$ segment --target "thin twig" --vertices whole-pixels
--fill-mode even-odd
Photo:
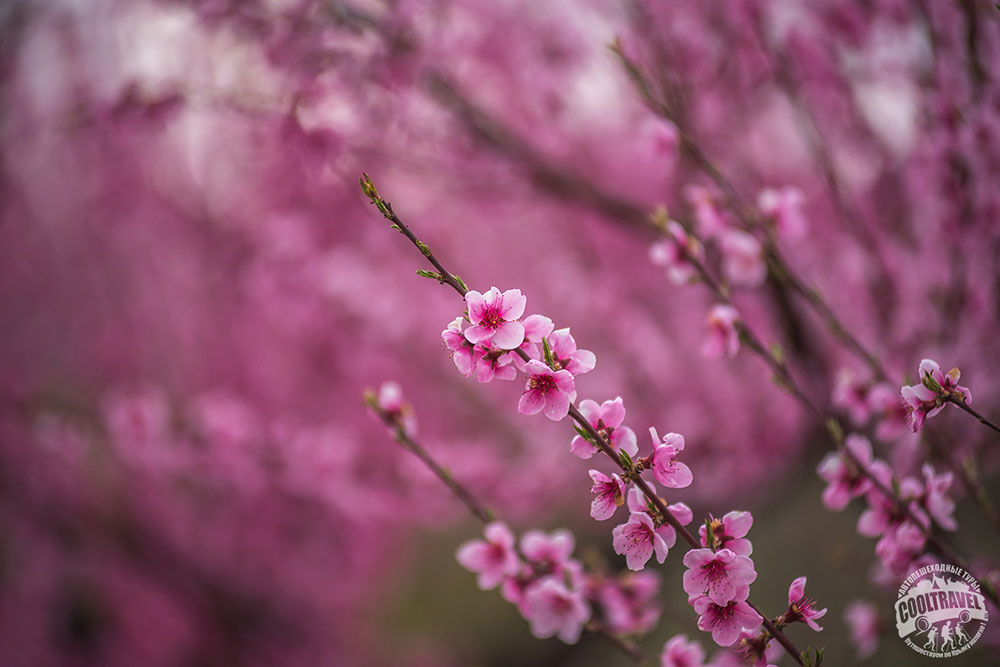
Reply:
[[[964,399],[956,398],[953,394],[946,397],[944,399],[955,405],[978,420],[982,424],[1000,435],[1000,428],[994,423],[969,406],[967,402]]]

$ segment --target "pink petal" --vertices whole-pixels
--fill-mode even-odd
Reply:
[[[520,414],[531,415],[537,414],[545,407],[546,401],[544,395],[540,392],[536,390],[528,390],[521,397],[518,404],[518,411]]]
[[[514,320],[519,318],[523,315],[526,305],[526,298],[519,289],[511,289],[503,293],[499,309],[502,316],[507,320]]]
[[[618,427],[614,433],[615,444],[634,458],[638,452],[638,448],[636,435],[632,429],[628,427]]]
[[[606,425],[613,428],[619,427],[624,420],[626,413],[623,402],[622,397],[617,397],[613,400],[605,401],[601,406],[600,411]]]
[[[466,329],[464,333],[465,336],[468,341],[473,344],[488,343],[494,334],[494,330],[478,324],[476,324]]]
[[[541,342],[541,339],[550,335],[554,327],[551,319],[542,315],[534,314],[524,319],[523,322],[525,329],[525,336],[528,341],[536,343]]]
[[[579,350],[571,355],[570,360],[566,367],[571,373],[578,374],[586,373],[592,371],[596,365],[596,355],[592,352],[588,350]]]
[[[559,421],[567,416],[570,403],[569,397],[565,393],[559,392],[554,392],[547,397],[545,407],[545,416],[554,421]]]
[[[571,453],[582,459],[590,459],[598,450],[595,446],[588,442],[580,436],[575,436],[571,443]]]
[[[524,326],[519,322],[505,322],[496,329],[493,336],[492,343],[495,347],[504,350],[512,350],[520,346],[524,339]]]
[[[746,537],[753,524],[753,518],[751,512],[741,511],[734,511],[726,514],[723,518],[723,522],[726,531],[726,535],[736,538]]]
[[[594,401],[590,399],[585,399],[580,402],[579,409],[580,412],[590,424],[596,428],[599,419],[603,418],[603,409]],[[605,418],[605,423],[609,425],[607,421]]]

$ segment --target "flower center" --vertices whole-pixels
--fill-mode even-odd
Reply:
[[[496,329],[505,321],[499,309],[495,306],[487,306],[484,310],[481,319],[481,325],[491,329]]]
[[[529,390],[538,391],[544,395],[555,391],[556,387],[554,379],[552,375],[535,375],[530,378],[529,383]]]

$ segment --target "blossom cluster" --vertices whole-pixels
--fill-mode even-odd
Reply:
[[[870,440],[859,434],[849,434],[844,441],[844,451],[827,455],[819,464],[816,472],[828,483],[821,497],[828,510],[841,511],[854,498],[863,497],[867,506],[858,519],[857,530],[861,535],[878,539],[875,552],[885,570],[896,575],[905,574],[925,552],[927,534],[933,523],[946,530],[956,530],[958,526],[954,517],[955,503],[950,494],[953,472],[937,472],[929,462],[922,466],[922,480],[913,476],[895,477],[889,463],[874,457]]]
[[[540,315],[531,315],[521,320],[527,301],[518,288],[501,292],[495,286],[484,294],[471,290],[466,295],[467,315],[457,317],[442,333],[442,338],[460,372],[468,377],[475,370],[478,382],[485,383],[495,379],[514,380],[519,370],[528,376],[527,385],[518,405],[518,412],[529,415],[543,412],[550,419],[557,421],[566,417],[570,406],[576,399],[575,376],[593,370],[597,359],[592,352],[578,348],[568,328],[556,330],[550,318]]]
[[[647,632],[659,619],[659,610],[654,600],[660,583],[656,576],[648,573],[611,577],[589,572],[573,555],[575,541],[571,533],[563,529],[547,534],[540,531],[530,531],[523,534],[518,544],[513,532],[501,521],[486,525],[484,539],[470,540],[459,547],[456,557],[461,566],[477,574],[477,583],[483,591],[499,588],[504,599],[513,604],[530,624],[532,635],[541,638],[556,636],[566,643],[576,643],[586,623],[596,616],[607,630],[615,634],[631,634]]]
[[[665,504],[652,481],[639,481],[648,470],[657,483],[669,489],[685,489],[694,481],[691,469],[678,458],[687,446],[683,435],[672,432],[660,437],[655,427],[650,427],[651,449],[641,458],[635,432],[625,424],[626,410],[621,396],[601,403],[588,399],[581,402],[575,436],[569,450],[579,458],[589,459],[601,449],[620,464],[622,475],[591,469],[591,516],[599,522],[611,518],[620,506],[628,506],[628,520],[612,529],[613,551],[625,557],[628,570],[642,571],[653,556],[662,565],[679,535],[693,520],[693,512],[684,502]],[[521,320],[527,301],[519,289],[502,292],[494,286],[485,294],[472,290],[465,292],[466,310],[441,335],[459,371],[468,376],[476,368],[479,382],[515,378],[517,370],[529,376],[517,410],[527,416],[541,412],[554,421],[566,418],[576,399],[575,376],[595,368],[595,354],[578,348],[568,329],[555,331],[550,318],[536,314]],[[569,532],[525,534],[518,550],[512,532],[503,524],[495,522],[486,527],[485,539],[468,542],[457,551],[460,564],[477,574],[481,589],[500,587],[505,598],[517,606],[537,637],[559,636],[564,642],[575,643],[590,614],[588,589],[582,566],[571,558],[573,539]],[[749,512],[733,512],[720,519],[710,517],[699,530],[701,548],[693,548],[684,555],[684,590],[699,619],[698,626],[724,648],[739,643],[742,650],[762,657],[774,635],[771,629],[760,631],[764,618],[749,603],[750,585],[757,577],[747,536],[754,519]],[[823,616],[804,595],[805,578],[795,579],[789,591],[789,609],[779,618],[780,625],[801,621],[820,631],[814,619]],[[720,314],[732,324],[735,316]]]

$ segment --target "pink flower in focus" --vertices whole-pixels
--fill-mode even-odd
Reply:
[[[657,242],[651,247],[649,252],[650,260],[654,265],[664,267],[671,282],[677,285],[688,283],[695,274],[695,269],[688,257],[692,257],[698,261],[704,260],[704,249],[696,239],[688,234],[680,224],[671,220],[668,224],[668,238]]]
[[[749,540],[745,538],[753,524],[753,518],[750,512],[742,511],[730,511],[722,519],[710,518],[715,545],[708,544],[708,537],[705,524],[699,527],[700,540],[703,547],[726,548],[741,556],[750,556],[752,552],[752,545]]]
[[[807,229],[807,225],[802,211],[803,195],[799,189],[794,187],[786,187],[778,189],[765,189],[758,195],[758,207],[765,216],[773,220],[777,231],[780,236],[793,240],[802,238]]]
[[[743,628],[754,629],[762,623],[762,617],[748,605],[746,601],[732,601],[724,605],[715,604],[708,596],[703,595],[691,601],[695,611],[699,615],[698,626],[701,630],[712,633],[713,640],[721,647],[730,647],[739,637]]]
[[[739,334],[735,323],[739,320],[738,311],[730,305],[718,304],[710,310],[707,320],[708,335],[702,346],[701,351],[703,356],[710,359],[720,359],[723,355],[733,358],[739,350]]]
[[[858,466],[851,460],[837,452],[829,452],[817,468],[818,475],[828,483],[823,492],[822,501],[829,510],[838,511],[844,509],[851,499],[864,495],[871,487],[871,480],[858,470]],[[858,434],[850,434],[845,440],[845,445],[864,468],[869,468],[872,462],[872,448],[868,439]]]
[[[597,520],[605,520],[611,517],[615,512],[625,501],[626,485],[617,474],[612,474],[610,477],[596,470],[590,470],[589,474],[593,481],[591,492],[594,496],[592,501],[590,515]]]
[[[647,513],[655,521],[659,521],[659,513],[650,503],[640,488],[634,486],[630,491],[627,498],[627,505],[630,512]],[[671,514],[681,525],[689,525],[693,519],[693,512],[683,501],[665,506]],[[675,538],[672,527],[665,522],[659,530],[664,531],[665,539],[672,543]],[[657,494],[656,486],[652,483],[646,482],[652,493]],[[665,531],[669,531],[672,536],[668,539]]]
[[[473,290],[466,293],[466,301],[471,325],[463,332],[467,339],[474,344],[490,345],[503,350],[511,350],[520,346],[524,340],[525,328],[521,322],[517,321],[523,313],[526,305],[526,299],[518,289],[507,290],[502,295],[496,287],[492,287],[485,295]]]
[[[685,441],[682,435],[675,433],[669,433],[663,436],[663,442],[660,443],[655,427],[650,427],[650,434],[653,440],[654,448],[651,464],[654,476],[658,482],[669,488],[685,488],[693,482],[693,476],[688,466],[676,460],[678,453],[684,449]]]
[[[803,621],[814,631],[822,631],[822,627],[818,625],[815,621],[827,614],[827,609],[816,610],[814,601],[806,597],[804,591],[807,579],[806,577],[799,577],[794,580],[790,586],[788,593],[788,610],[784,613],[785,622],[789,623]]]
[[[746,600],[749,595],[749,586],[757,577],[752,560],[745,556],[738,556],[729,549],[721,549],[715,552],[708,548],[688,550],[683,559],[684,564],[688,569],[683,576],[683,588],[690,597],[696,597],[705,593],[715,604],[724,605],[733,600]]]
[[[555,368],[560,370],[564,369],[575,375],[583,374],[592,371],[596,364],[596,357],[592,351],[578,349],[576,342],[571,334],[569,328],[564,328],[555,331],[547,338]]]
[[[673,529],[667,525],[657,528],[649,514],[642,512],[632,512],[627,523],[616,526],[613,530],[613,547],[617,554],[626,556],[627,567],[631,570],[636,571],[642,570],[647,562],[654,553],[658,562],[663,563],[666,558],[669,549],[675,543],[676,535]]]
[[[514,536],[507,526],[500,522],[494,522],[487,525],[484,530],[485,540],[471,540],[460,546],[456,554],[456,558],[460,565],[470,571],[478,574],[477,584],[481,590],[492,590],[506,578],[518,575],[520,568],[520,561],[514,548],[515,542]]]
[[[685,635],[676,635],[666,642],[660,656],[661,667],[704,667],[705,653],[698,641],[689,641]]]
[[[858,660],[865,660],[873,655],[877,649],[879,641],[879,620],[876,606],[871,602],[856,600],[845,606],[844,618],[849,628],[849,632],[852,642],[855,646]]]
[[[940,474],[936,474],[932,465],[924,463],[922,470],[925,480],[924,504],[928,512],[939,525],[946,530],[957,531],[958,525],[954,518],[955,501],[947,495],[954,478],[953,472],[948,471]]]
[[[709,239],[719,235],[727,229],[728,225],[716,205],[713,197],[707,188],[696,185],[690,185],[685,188],[684,194],[693,207],[699,235],[703,238]]]
[[[900,392],[905,404],[908,422],[911,431],[918,432],[923,426],[926,419],[935,416],[948,404],[946,400],[949,396],[971,404],[972,400],[970,389],[957,384],[961,374],[958,368],[953,368],[947,374],[943,374],[938,363],[930,359],[923,359],[920,364],[918,373],[920,384],[909,386],[903,386]]]
[[[921,384],[911,386],[903,386],[900,393],[904,401],[907,418],[907,425],[912,432],[918,432],[922,429],[926,419],[934,416],[944,409],[945,403],[941,401],[936,393]]]
[[[516,369],[511,364],[516,355],[509,351],[492,349],[482,350],[478,345],[479,355],[476,363],[477,381],[481,383],[487,383],[495,378],[503,380],[514,380],[516,376]]]
[[[526,532],[521,539],[521,551],[525,559],[529,560],[533,566],[540,567],[548,573],[559,573],[566,567],[570,560],[575,546],[575,541],[571,532],[565,529],[559,529],[547,535],[540,531],[534,530]]]
[[[591,425],[608,443],[617,454],[620,448],[633,457],[638,453],[638,447],[635,434],[632,428],[621,426],[626,413],[621,396],[598,405],[595,401],[588,399],[582,400],[578,409]],[[571,452],[582,459],[589,459],[598,451],[596,447],[581,436],[576,435],[571,442]]]
[[[762,284],[767,276],[767,269],[763,255],[763,249],[759,241],[750,234],[734,229],[725,231],[720,238],[720,246],[723,256],[723,270],[729,282],[734,285],[748,287],[756,287]]]
[[[547,577],[531,585],[525,593],[522,610],[530,624],[532,635],[538,638],[545,638],[557,635],[564,643],[573,644],[577,642],[585,624],[589,619],[592,611],[579,590],[570,590],[565,583],[553,577]]]
[[[922,383],[929,385],[932,390],[943,395],[958,394],[968,403],[972,402],[970,390],[957,384],[961,374],[957,367],[953,368],[946,374],[942,372],[938,363],[930,359],[923,359],[919,366],[919,377]],[[934,387],[935,382],[940,391]]]
[[[451,356],[456,367],[463,376],[470,375],[478,358],[483,352],[466,338],[463,329],[468,324],[464,317],[460,316],[452,321],[442,333],[442,339],[445,345],[451,352]]]
[[[531,359],[541,359],[541,351],[540,346],[542,339],[548,337],[554,329],[554,325],[551,319],[543,315],[533,314],[521,320],[525,330],[525,335],[521,347]],[[526,372],[526,363],[517,355],[513,355],[514,364],[519,371]]]
[[[540,361],[532,360],[525,367],[530,376],[524,393],[519,400],[518,413],[532,415],[542,411],[550,420],[559,421],[567,416],[570,404],[576,400],[575,382],[572,374],[567,370],[554,371]]]

